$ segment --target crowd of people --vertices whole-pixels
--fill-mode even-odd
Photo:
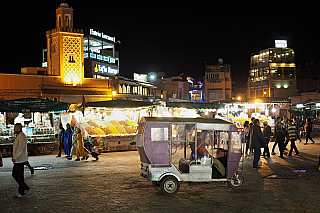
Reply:
[[[253,154],[254,155],[253,164],[253,168],[262,168],[258,164],[261,154],[261,148],[263,148],[262,156],[266,158],[270,158],[270,154],[274,155],[277,144],[279,149],[279,157],[283,158],[285,152],[288,151],[287,155],[292,157],[293,150],[297,156],[300,154],[295,144],[296,141],[302,142],[300,136],[300,131],[302,122],[301,118],[297,116],[292,119],[288,119],[285,115],[283,119],[277,116],[273,133],[267,121],[263,121],[263,131],[261,131],[260,124],[260,120],[251,117],[251,124],[249,121],[245,121],[243,130],[245,139],[246,147],[245,153],[248,155]],[[311,136],[312,128],[312,124],[309,118],[307,118],[305,126],[306,136],[306,140],[304,145],[307,145],[309,140],[315,143]],[[269,143],[272,137],[274,140],[274,144],[270,153],[269,148]],[[286,149],[290,141],[290,150]]]
[[[76,157],[75,161],[80,161],[80,157],[82,157],[81,160],[86,160],[89,158],[88,154],[85,150],[84,147],[83,136],[80,129],[76,127],[74,127],[74,131],[73,132],[69,123],[67,123],[66,126],[66,131],[61,123],[59,126],[58,142],[59,141],[58,153],[57,157],[61,157],[61,153],[63,148],[65,153],[66,156],[65,156],[68,160],[72,160],[72,155],[76,155]]]

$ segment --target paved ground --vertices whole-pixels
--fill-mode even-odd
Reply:
[[[137,151],[106,153],[102,154],[99,161],[94,161],[91,157],[87,162],[83,161],[79,162],[69,161],[64,158],[56,158],[55,154],[44,156],[30,156],[29,160],[32,166],[45,166],[53,168],[46,170],[36,170],[34,175],[30,175],[30,171],[26,168],[25,173],[26,182],[31,188],[30,192],[23,198],[15,199],[11,197],[17,193],[17,185],[11,176],[12,165],[11,158],[4,158],[4,166],[0,170],[0,177],[2,185],[0,193],[0,212],[110,212],[269,212],[320,212],[320,172],[318,168],[318,161],[320,154],[320,134],[315,138],[316,144],[303,145],[303,143],[297,143],[301,155],[282,159],[275,155],[268,160],[262,159],[262,169],[258,170],[252,168],[253,155],[246,159],[244,169],[245,183],[238,189],[233,189],[222,183],[214,183],[189,185],[182,182],[179,193],[172,197],[165,196],[155,190],[149,182],[140,177],[140,166],[139,157]],[[308,170],[305,172],[294,173],[294,170]],[[273,173],[281,178],[270,178]]]

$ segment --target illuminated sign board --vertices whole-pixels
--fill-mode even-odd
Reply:
[[[91,65],[93,65],[93,73],[94,75],[99,74],[115,75],[119,73],[119,69],[116,67],[112,66],[108,64],[95,62]]]
[[[275,40],[275,47],[278,48],[287,48],[287,40]]]
[[[105,39],[110,41],[115,42],[115,37],[112,37],[107,35],[102,32],[96,31],[92,29],[90,29],[90,35],[92,35]]]
[[[147,75],[146,74],[142,74],[134,73],[134,80],[141,81],[142,81],[146,82],[147,80]]]

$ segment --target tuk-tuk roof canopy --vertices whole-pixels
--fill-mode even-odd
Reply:
[[[234,125],[233,123],[221,119],[213,118],[190,118],[172,117],[143,117],[141,121],[142,122],[160,122],[179,123],[200,123],[215,124],[219,124]]]
[[[53,101],[44,99],[28,98],[22,98],[24,99],[19,99],[3,101],[0,101],[0,111],[3,112],[20,113],[41,112],[60,111],[64,110],[68,110],[68,108],[70,104],[68,103]]]
[[[197,129],[200,130],[210,130],[231,131],[237,131],[237,128],[235,124],[224,120],[213,118],[187,118],[167,117],[143,117],[140,123],[145,123],[143,122],[150,123],[169,123],[173,124],[177,123],[186,124],[195,124]]]

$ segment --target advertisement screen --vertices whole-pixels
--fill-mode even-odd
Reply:
[[[287,40],[275,40],[275,47],[278,48],[286,48],[287,46]]]

